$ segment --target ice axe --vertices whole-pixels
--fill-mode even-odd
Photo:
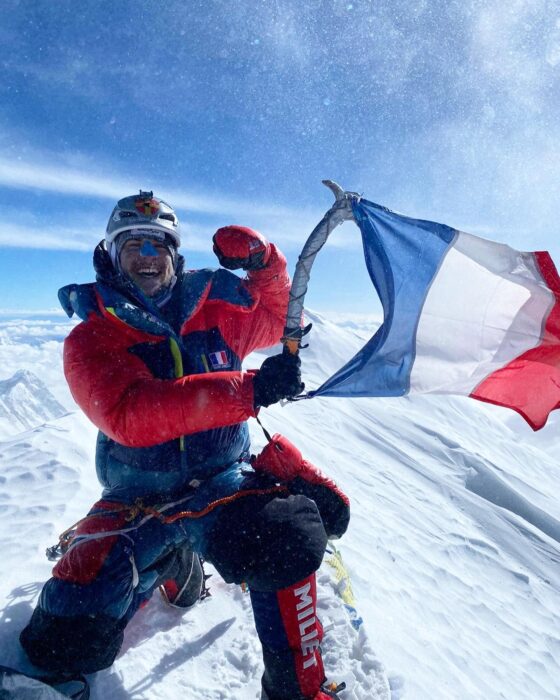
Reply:
[[[332,207],[328,210],[309,236],[299,256],[296,266],[291,287],[285,327],[282,342],[286,351],[292,354],[297,354],[302,347],[301,342],[303,337],[310,331],[312,324],[302,327],[301,323],[303,316],[304,301],[313,264],[317,255],[334,229],[340,224],[347,220],[353,220],[352,202],[360,200],[360,194],[343,190],[337,183],[331,180],[322,180],[323,184],[329,188],[335,197],[335,201]]]

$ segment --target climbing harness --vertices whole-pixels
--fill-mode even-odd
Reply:
[[[137,529],[153,518],[155,518],[164,524],[172,524],[182,519],[197,519],[203,517],[220,506],[228,505],[244,497],[258,495],[289,494],[287,487],[280,485],[276,485],[266,488],[246,489],[210,502],[206,507],[198,511],[190,510],[183,510],[167,517],[164,512],[191,499],[194,494],[190,494],[184,498],[160,507],[154,506],[146,506],[141,499],[137,499],[134,504],[106,504],[110,506],[98,513],[89,514],[64,531],[59,537],[58,543],[46,549],[46,555],[49,560],[54,561],[64,555],[70,548],[88,540],[97,539],[113,536],[124,535]],[[93,518],[106,515],[110,513],[126,513],[125,520],[131,523],[139,517],[143,516],[139,522],[129,527],[116,530],[85,534],[79,534],[77,531],[80,525]]]

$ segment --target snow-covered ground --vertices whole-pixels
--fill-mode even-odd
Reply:
[[[351,498],[353,517],[348,533],[340,543],[372,647],[389,675],[394,699],[419,700],[557,700],[560,696],[560,477],[559,415],[535,435],[516,414],[467,399],[446,397],[390,399],[315,399],[263,410],[260,416],[268,430],[284,433],[311,460],[335,478]],[[17,665],[22,661],[17,639],[51,567],[43,553],[62,530],[80,518],[99,494],[93,466],[95,430],[75,407],[63,380],[60,342],[72,325],[61,317],[12,319],[2,316],[0,326],[0,664]],[[157,595],[127,628],[124,649],[112,668],[92,678],[92,700],[187,698],[191,700],[244,700],[258,698],[261,663],[248,597],[237,587],[224,584],[216,574],[212,580],[212,597],[185,613],[166,607]],[[309,348],[302,353],[304,380],[313,389],[354,354],[375,327],[376,322],[308,314],[313,323]],[[255,451],[266,441],[257,424],[252,426]],[[264,356],[255,355],[246,365],[257,367]]]

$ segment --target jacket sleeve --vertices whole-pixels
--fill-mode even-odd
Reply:
[[[239,423],[254,415],[252,377],[250,373],[236,372],[220,372],[190,376],[174,380],[162,380],[154,378],[144,363],[136,356],[128,352],[129,338],[114,329],[102,318],[92,316],[89,320],[75,327],[64,343],[64,371],[72,394],[76,402],[92,422],[105,434],[122,445],[133,447],[145,447],[155,445],[188,434]]]
[[[284,331],[290,288],[290,278],[287,271],[287,264],[285,256],[271,243],[271,252],[269,260],[265,268],[248,272],[247,278],[242,282],[255,302],[255,308],[249,313],[243,313],[230,316],[229,323],[225,325],[228,343],[242,359],[255,349],[268,347],[279,342]]]

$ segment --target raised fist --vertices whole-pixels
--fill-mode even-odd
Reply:
[[[219,228],[213,236],[213,249],[223,267],[230,270],[242,269],[247,270],[257,270],[265,267],[270,256],[270,245],[262,235],[256,231],[247,227],[233,225]]]

